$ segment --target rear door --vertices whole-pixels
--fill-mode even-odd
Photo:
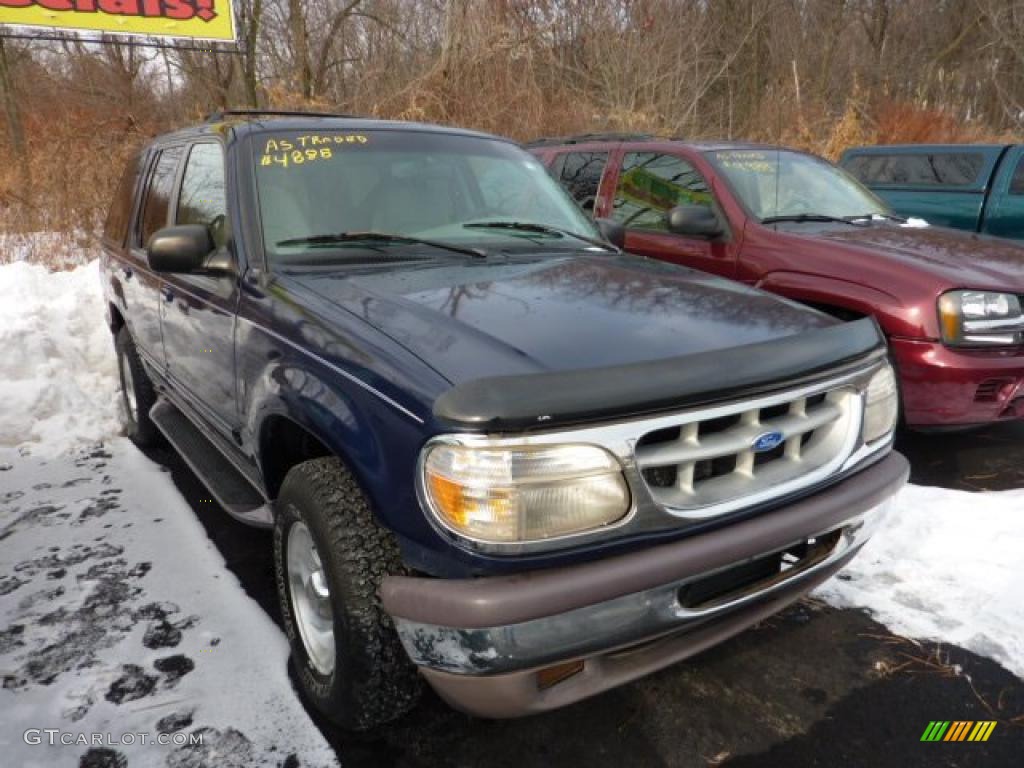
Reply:
[[[153,233],[167,224],[170,204],[179,164],[184,152],[182,146],[168,146],[154,151],[150,158],[141,206],[129,233],[128,261],[120,266],[127,309],[125,319],[137,347],[147,361],[162,375],[166,369],[166,357],[162,339],[160,315],[162,276],[149,269],[145,246]]]
[[[724,237],[715,239],[683,236],[668,232],[667,213],[678,205],[698,205],[713,208],[723,223],[727,221],[706,180],[693,163],[680,154],[653,150],[625,149],[616,158],[617,167],[609,217],[626,228],[626,251],[680,264],[731,278],[735,276],[735,260],[728,233]]]
[[[988,234],[1007,238],[1024,239],[1024,145],[1009,148],[1000,165],[990,193],[983,220],[983,231]]]
[[[234,329],[239,293],[237,276],[233,274],[165,274],[162,305],[163,337],[167,358],[167,371],[173,386],[204,419],[228,437],[238,424],[235,390]],[[224,154],[220,143],[212,140],[193,144],[187,150],[178,188],[171,207],[169,223],[178,225],[197,224],[209,227],[217,249],[229,249],[230,229],[227,218],[226,184]]]

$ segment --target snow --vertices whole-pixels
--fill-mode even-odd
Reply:
[[[0,265],[0,350],[0,402],[3,406],[0,421],[0,446],[13,446],[42,455],[54,456],[80,443],[96,441],[118,434],[117,373],[110,333],[104,325],[104,305],[100,285],[97,260],[69,272],[48,272],[43,266],[22,262]]]
[[[926,220],[916,217],[910,217],[900,223],[900,226],[904,228],[927,228],[931,226]],[[887,221],[891,218],[889,217],[877,214],[873,214],[871,218],[875,221]]]
[[[295,695],[287,673],[288,645],[279,629],[242,589],[165,470],[145,458],[126,438],[115,438],[102,449],[84,446],[54,462],[0,448],[0,513],[0,710],[5,714],[0,743],[3,764],[22,767],[75,768],[89,746],[28,745],[22,736],[27,729],[57,728],[68,734],[109,734],[128,765],[160,765],[211,768],[300,765],[306,768],[337,765],[334,755]],[[122,735],[143,733],[154,739],[161,727],[204,735],[204,747],[121,743]],[[293,753],[299,762],[284,762]]]
[[[838,607],[865,607],[892,631],[909,637],[952,643],[998,661],[1017,676],[1024,678],[1024,501],[1024,490],[976,493],[910,485],[901,493],[894,511],[845,571],[819,588],[817,594]]]

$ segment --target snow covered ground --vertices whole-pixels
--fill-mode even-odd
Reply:
[[[287,673],[288,646],[282,634],[258,605],[246,595],[164,469],[152,463],[124,438],[113,438],[103,446],[84,447],[51,461],[0,448],[0,661],[1,689],[0,765],[55,768],[122,766],[111,753],[119,753],[128,766],[166,766],[170,768],[290,768],[336,765],[335,757],[293,692]],[[115,744],[27,744],[23,734],[31,729],[60,729],[69,741],[81,734],[110,734]],[[203,744],[152,744],[161,732],[203,736]]]
[[[890,518],[846,569],[819,589],[816,595],[839,607],[865,607],[893,632],[914,638],[952,643],[997,661],[1024,680],[1024,490],[976,493],[910,485],[904,489]]]
[[[0,765],[75,766],[88,747],[27,746],[21,734],[28,728],[59,728],[64,732],[145,733],[174,730],[204,734],[205,747],[108,745],[127,759],[127,765],[165,765],[177,768],[334,765],[334,757],[295,696],[286,674],[287,646],[279,630],[244,593],[165,472],[116,435],[117,382],[111,341],[104,325],[96,263],[58,274],[22,262],[0,266],[0,483],[0,709]],[[1024,678],[1024,490],[978,494],[911,486],[905,490],[892,516],[852,565],[818,592],[833,605],[866,608],[897,633],[954,643],[997,660]],[[85,768],[122,764],[106,753],[94,752]]]
[[[81,443],[98,441],[117,432],[117,373],[111,338],[103,323],[104,311],[96,260],[71,272],[49,272],[40,265],[21,262],[0,266],[0,412],[0,445],[31,445],[34,454],[57,455]]]

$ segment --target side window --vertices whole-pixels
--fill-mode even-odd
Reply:
[[[189,154],[182,181],[175,221],[179,224],[198,224],[209,227],[215,244],[219,248],[225,244],[227,235],[225,177],[223,154],[219,144],[206,143],[193,146]]]
[[[183,152],[182,148],[176,147],[162,151],[150,178],[140,225],[138,245],[144,247],[153,233],[167,225],[169,204],[173,189],[177,166]]]
[[[966,186],[975,184],[984,164],[984,156],[976,152],[931,153],[896,155],[865,155],[854,157],[847,165],[847,170],[866,184],[882,184],[928,186]]]
[[[123,245],[131,217],[135,197],[134,195],[140,170],[141,155],[136,153],[130,159],[121,178],[110,207],[104,228],[104,238],[118,245]]]
[[[650,152],[625,153],[615,195],[613,219],[628,228],[667,232],[666,213],[678,205],[691,205],[712,206],[712,197],[706,183],[697,170],[688,162],[676,156]]]
[[[1017,165],[1012,179],[1010,185],[1009,193],[1013,195],[1024,195],[1024,155],[1022,155]]]
[[[608,157],[608,152],[571,152],[556,159],[556,164],[561,163],[561,168],[557,178],[581,207],[588,212],[593,212],[600,183]]]

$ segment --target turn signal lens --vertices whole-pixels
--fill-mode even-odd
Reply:
[[[896,379],[891,365],[887,363],[873,375],[868,384],[865,399],[865,408],[862,435],[865,443],[870,443],[887,436],[895,429],[898,416],[898,392]]]
[[[441,443],[430,446],[424,462],[423,487],[431,510],[445,527],[471,539],[492,543],[515,543],[535,541],[591,530],[617,521],[628,513],[632,500],[618,460],[602,448],[586,445],[485,447]]]

